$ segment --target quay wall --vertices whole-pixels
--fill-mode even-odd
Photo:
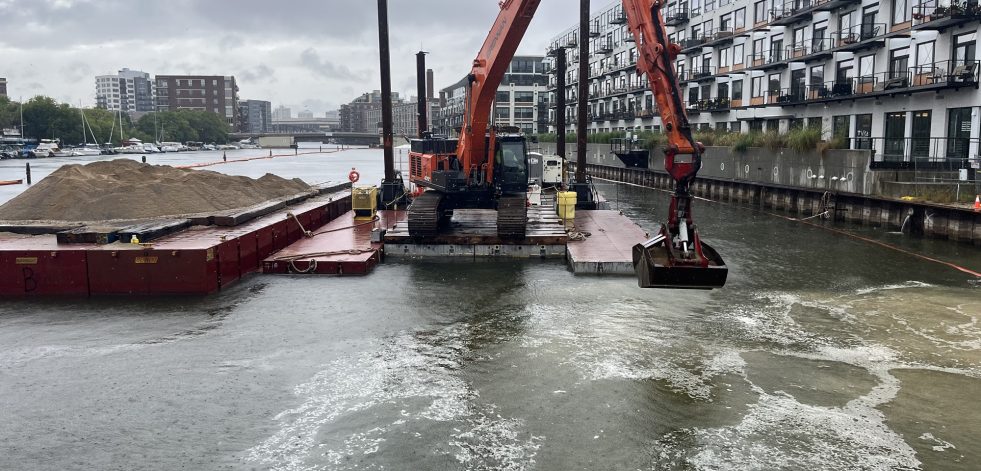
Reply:
[[[903,200],[885,195],[884,191],[894,179],[893,172],[868,170],[869,155],[867,151],[837,150],[800,155],[788,150],[775,152],[764,149],[751,149],[743,154],[732,152],[729,148],[707,147],[702,170],[691,188],[695,195],[715,200],[752,205],[789,213],[799,217],[809,217],[827,212],[830,219],[866,225],[890,231],[906,230],[913,234],[933,238],[947,239],[981,246],[981,214],[967,208]],[[664,169],[660,151],[651,152],[649,169],[625,168],[606,144],[590,144],[587,159],[589,173],[595,177],[644,186],[669,190],[673,188],[673,182]],[[554,152],[554,144],[541,144],[542,152]]]

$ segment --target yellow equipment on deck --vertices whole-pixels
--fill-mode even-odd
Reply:
[[[557,203],[557,213],[560,219],[567,222],[575,219],[575,211],[577,203],[577,192],[566,191],[564,192],[558,192],[556,201]]]
[[[378,188],[375,186],[356,186],[352,188],[352,207],[356,220],[370,220],[375,218],[377,212],[378,202]]]

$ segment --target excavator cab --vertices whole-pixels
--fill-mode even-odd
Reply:
[[[494,185],[501,193],[506,195],[523,194],[527,192],[528,184],[528,160],[526,142],[524,137],[520,135],[505,135],[496,137],[496,141],[494,161]]]

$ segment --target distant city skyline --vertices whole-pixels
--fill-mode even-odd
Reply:
[[[112,0],[6,0],[0,22],[0,56],[5,58],[0,73],[8,82],[8,94],[14,101],[42,94],[72,105],[96,106],[94,77],[115,74],[123,67],[155,75],[214,75],[235,76],[243,95],[272,102],[274,108],[281,105],[322,116],[366,91],[379,89],[377,16],[374,2],[291,2],[289,6],[257,0],[244,0],[231,10],[221,2],[198,0],[177,0],[173,2],[119,2]],[[467,72],[498,10],[498,0],[473,0],[463,8],[454,0],[421,0],[414,2],[389,2],[392,53],[393,89],[405,97],[415,94],[415,52],[427,50],[429,67],[434,69],[436,89],[448,86]],[[543,2],[518,53],[542,55],[550,37],[577,18],[577,12],[558,2]],[[426,34],[418,35],[418,26],[425,25]],[[114,25],[92,29],[91,24]],[[153,21],[133,21],[137,18],[153,18]]]

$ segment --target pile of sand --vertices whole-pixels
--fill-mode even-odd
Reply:
[[[20,195],[0,207],[0,220],[17,221],[70,221],[75,222],[142,219],[216,212],[248,207],[270,200],[290,196],[310,190],[309,185],[298,179],[288,180],[268,173],[259,179],[227,175],[210,171],[188,170],[144,164],[131,160],[122,159],[110,161],[102,161],[84,165],[65,165]]]

